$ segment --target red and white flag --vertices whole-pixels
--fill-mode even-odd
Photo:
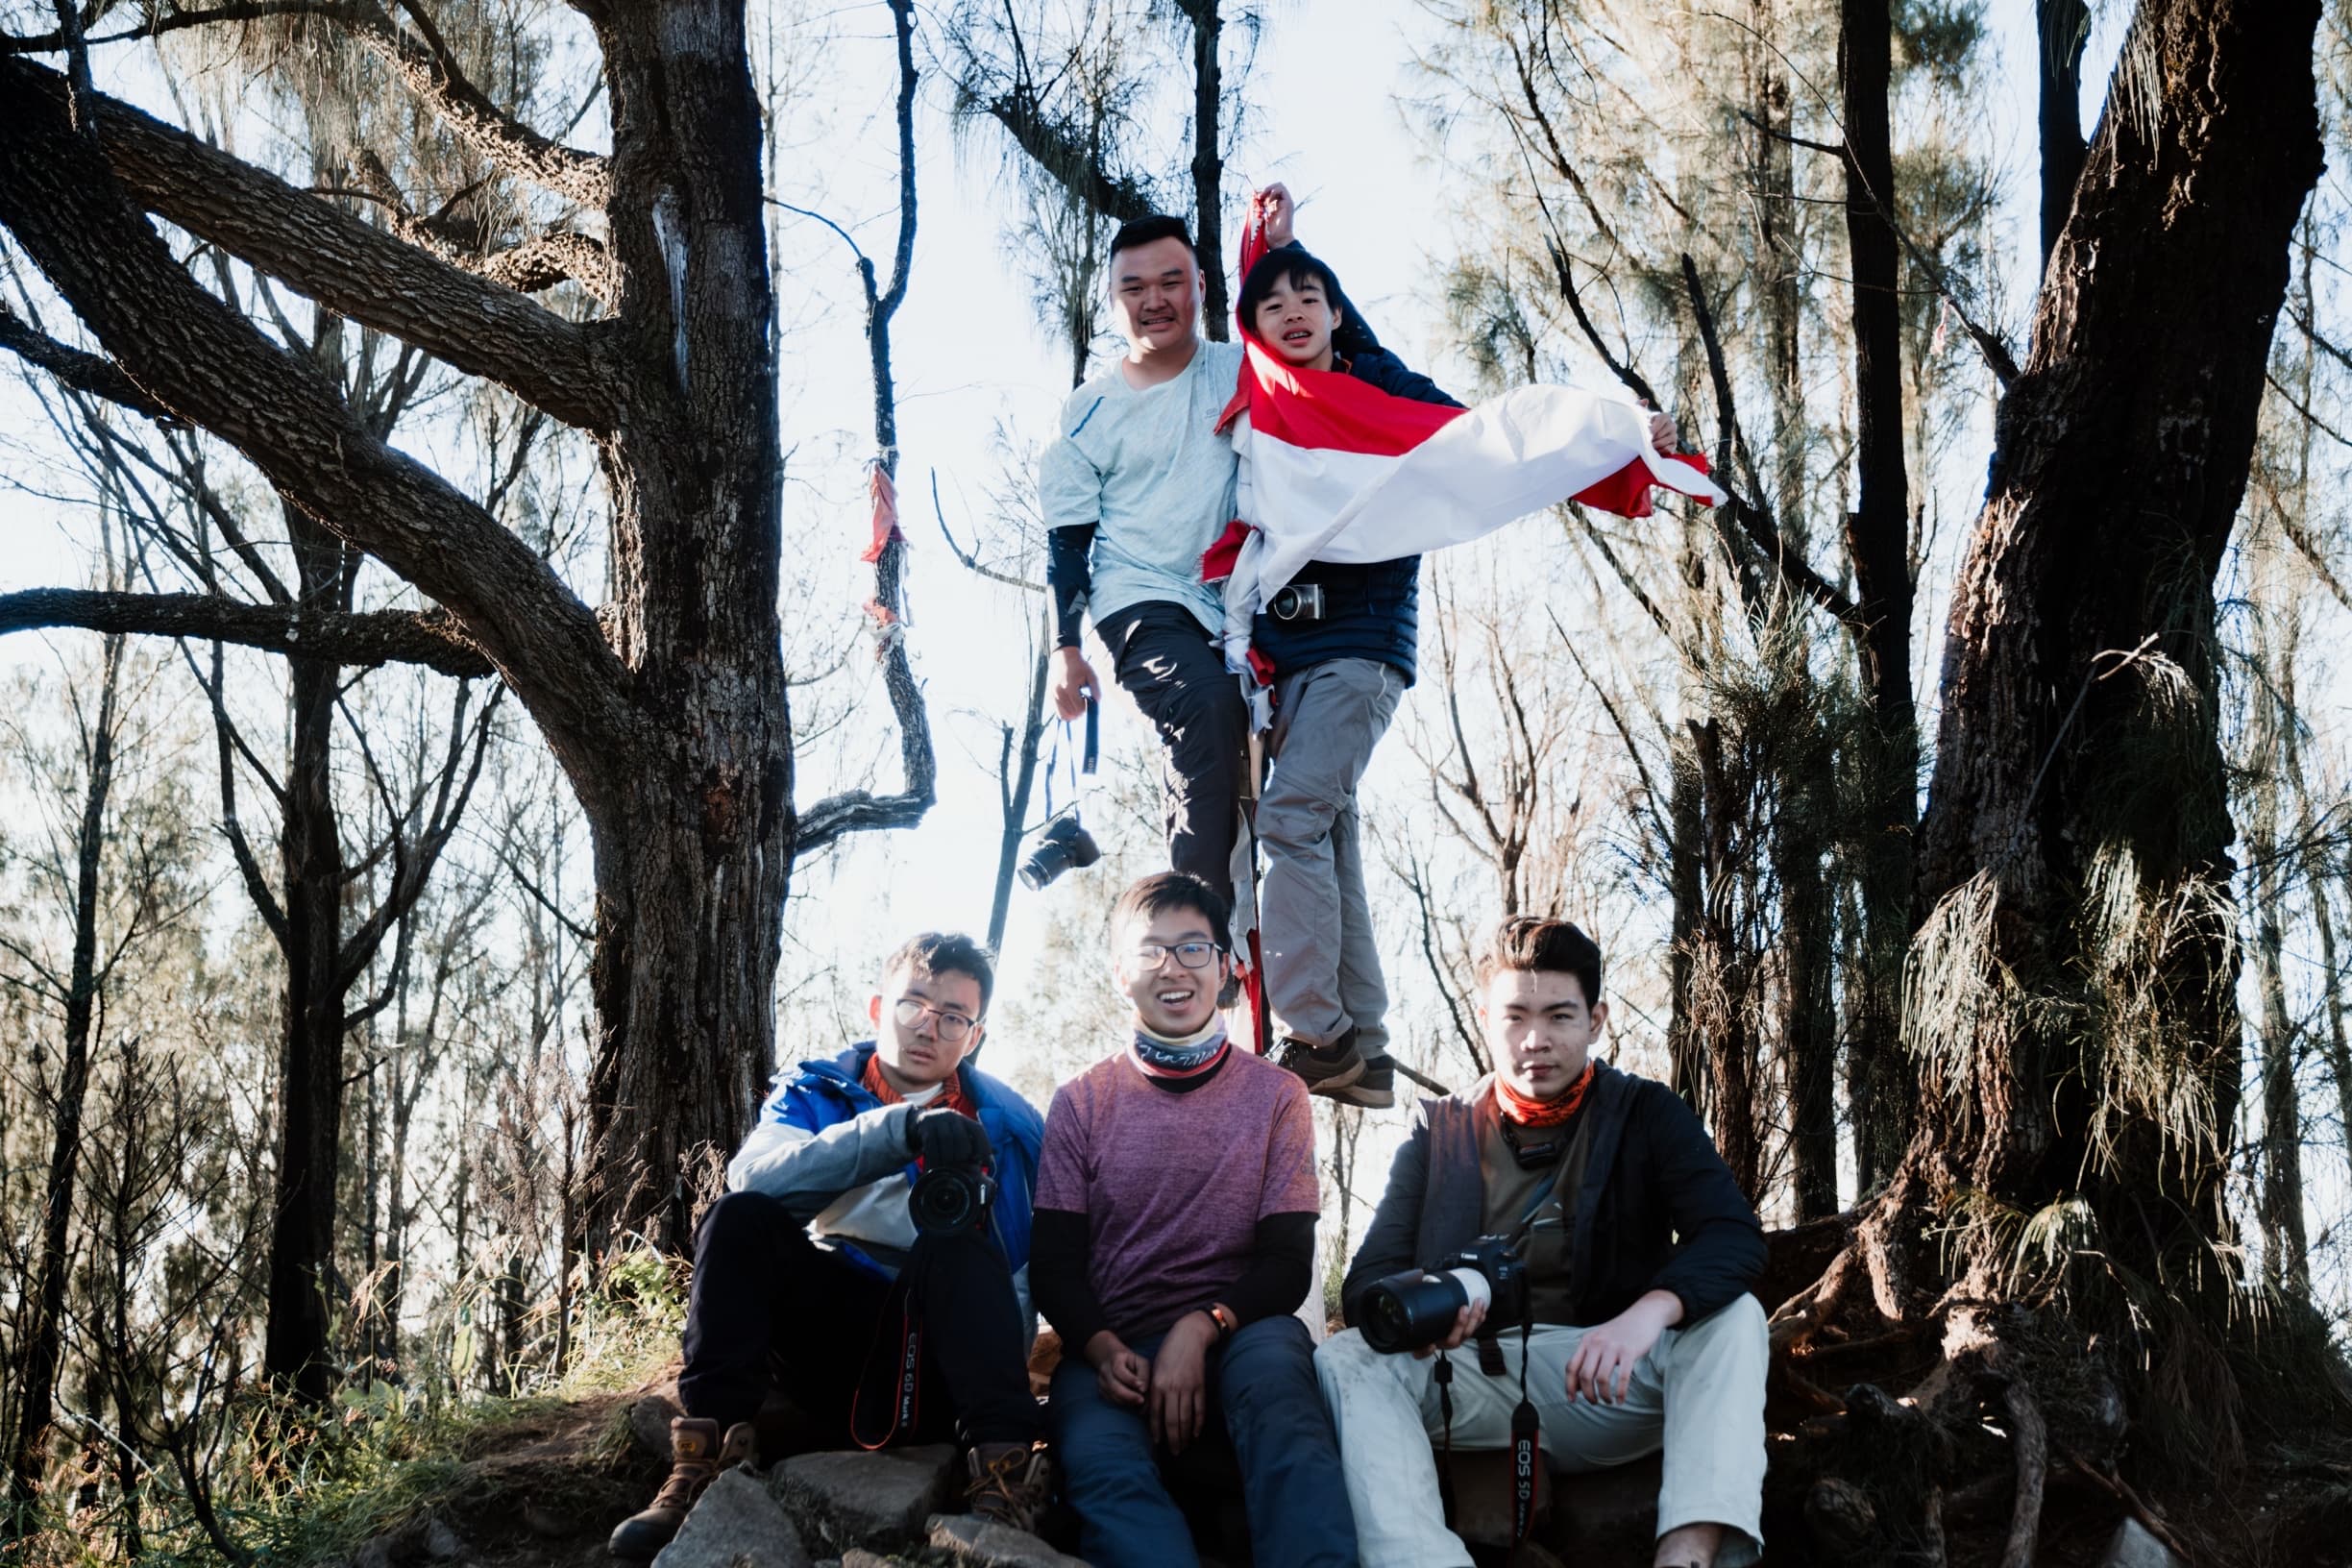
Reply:
[[[1237,502],[1241,526],[1203,558],[1207,580],[1225,575],[1226,660],[1237,673],[1262,675],[1249,661],[1249,632],[1254,616],[1310,562],[1372,563],[1466,543],[1569,498],[1630,518],[1650,515],[1652,486],[1662,486],[1712,504],[1727,499],[1708,476],[1704,458],[1660,454],[1651,443],[1649,414],[1629,394],[1550,385],[1520,386],[1467,410],[1393,396],[1345,373],[1289,366],[1243,321],[1244,363],[1219,428],[1230,429],[1239,464]],[[1267,248],[1255,222],[1243,238],[1241,277]]]

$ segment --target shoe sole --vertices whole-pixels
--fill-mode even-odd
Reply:
[[[1307,1081],[1310,1092],[1315,1094],[1333,1095],[1357,1084],[1366,1070],[1366,1063],[1360,1057],[1348,1065],[1333,1070],[1327,1075]]]
[[[1334,1092],[1329,1096],[1342,1103],[1367,1109],[1390,1109],[1397,1103],[1392,1086],[1366,1086],[1360,1083],[1355,1083]]]

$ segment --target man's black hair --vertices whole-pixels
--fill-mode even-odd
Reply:
[[[1176,910],[1192,910],[1205,918],[1215,940],[1222,946],[1231,926],[1231,906],[1224,896],[1199,877],[1185,872],[1167,871],[1146,876],[1129,887],[1118,898],[1112,913],[1111,926],[1115,939],[1131,921],[1143,920]]]
[[[1182,218],[1166,214],[1153,214],[1124,223],[1113,236],[1108,255],[1114,258],[1121,252],[1171,238],[1181,241],[1198,265],[1198,255],[1187,225]]]
[[[1342,294],[1335,273],[1325,262],[1294,244],[1268,251],[1253,265],[1243,282],[1236,306],[1239,320],[1254,327],[1258,308],[1279,284],[1297,289],[1311,284],[1320,289],[1327,306],[1345,316]]]
[[[1603,955],[1597,943],[1576,924],[1563,919],[1523,915],[1507,920],[1499,927],[1478,964],[1475,975],[1482,990],[1495,974],[1507,969],[1535,972],[1560,972],[1574,975],[1580,983],[1588,1011],[1602,1002]]]
[[[986,946],[969,936],[958,933],[925,932],[912,938],[892,952],[884,961],[880,978],[885,987],[902,969],[916,977],[935,978],[946,973],[960,973],[975,981],[979,991],[979,1014],[985,1016],[992,994],[994,977],[992,957]]]

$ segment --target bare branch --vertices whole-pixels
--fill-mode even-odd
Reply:
[[[443,479],[369,432],[323,374],[267,342],[247,320],[196,283],[145,219],[123,201],[100,156],[65,127],[54,72],[0,59],[0,220],[103,345],[152,396],[242,451],[292,503],[444,605],[527,704],[559,751],[600,746],[637,733],[642,722],[625,695],[625,676],[591,612],[534,551]],[[132,110],[101,109],[110,145],[156,135],[125,123]],[[566,342],[579,346],[574,330],[514,295],[503,296],[564,329]],[[398,241],[362,229],[374,241],[438,267]],[[289,194],[283,200],[342,219],[313,199]],[[261,177],[233,159],[219,159],[230,175]],[[448,268],[476,291],[491,286]]]
[[[68,387],[115,404],[161,423],[178,427],[183,423],[143,392],[111,359],[73,348],[42,333],[0,303],[0,345],[47,373]]]
[[[363,666],[398,663],[420,665],[450,675],[479,677],[493,674],[490,664],[445,614],[391,610],[306,615],[289,606],[256,604],[206,594],[145,594],[93,590],[37,589],[0,595],[0,634],[41,627],[74,627],[102,632],[198,638]]]

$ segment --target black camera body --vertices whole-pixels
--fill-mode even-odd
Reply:
[[[1066,811],[1054,817],[1040,833],[1037,842],[1018,869],[1018,876],[1030,890],[1039,892],[1068,870],[1093,866],[1101,857],[1099,845],[1073,811]]]
[[[1403,1271],[1379,1281],[1364,1294],[1360,1328],[1366,1342],[1376,1351],[1393,1354],[1437,1343],[1449,1335],[1460,1311],[1474,1301],[1485,1303],[1489,1316],[1503,1323],[1525,1317],[1528,1298],[1524,1259],[1507,1237],[1492,1235],[1481,1237],[1460,1251],[1438,1262],[1433,1268]]]
[[[996,1195],[996,1184],[982,1166],[965,1164],[926,1167],[914,1183],[908,1198],[910,1217],[919,1232],[933,1235],[954,1235],[979,1227],[984,1222]]]

